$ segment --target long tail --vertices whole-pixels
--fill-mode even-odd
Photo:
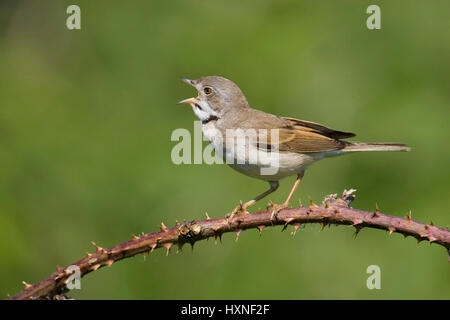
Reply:
[[[395,143],[374,143],[354,142],[346,142],[348,143],[342,151],[346,152],[363,151],[410,151],[410,147],[405,144]]]

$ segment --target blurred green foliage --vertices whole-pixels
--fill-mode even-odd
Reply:
[[[22,279],[33,284],[52,273],[56,265],[69,265],[91,249],[91,239],[106,248],[130,238],[133,233],[156,231],[161,220],[170,227],[177,220],[203,218],[206,210],[211,217],[223,216],[241,199],[246,200],[266,189],[266,183],[243,176],[224,165],[174,165],[170,160],[172,130],[179,128],[193,129],[194,116],[190,108],[175,105],[195,92],[177,78],[221,75],[230,78],[242,88],[252,106],[268,112],[319,122],[337,129],[357,132],[358,140],[404,142],[412,145],[412,153],[365,153],[325,160],[310,167],[295,199],[320,201],[325,195],[352,187],[358,190],[354,207],[373,210],[377,201],[382,211],[401,216],[411,209],[415,219],[445,227],[449,224],[450,190],[450,129],[450,32],[450,1],[375,1],[381,7],[382,29],[374,32],[366,29],[366,8],[374,1],[236,1],[67,1],[1,1],[0,5],[0,297],[20,292]],[[152,253],[146,260],[136,257],[89,275],[82,280],[82,289],[71,292],[74,298],[112,298],[301,299],[334,298],[339,299],[450,298],[450,272],[444,248],[376,230],[363,230],[355,241],[352,228],[306,226],[293,238],[278,228],[267,228],[260,237],[257,231],[246,231],[236,243],[233,235],[225,235],[221,245],[211,241],[198,243],[193,254],[189,247],[179,254]],[[69,31],[65,26],[67,6],[75,2],[81,7],[82,30]],[[366,268],[373,264],[381,266],[381,290],[366,289]],[[284,199],[294,180],[283,180],[280,188],[271,198],[274,202]]]

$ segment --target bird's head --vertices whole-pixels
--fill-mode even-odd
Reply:
[[[234,108],[244,108],[249,106],[244,95],[238,86],[230,80],[219,76],[207,76],[196,80],[192,80],[184,78],[180,79],[192,86],[198,91],[198,96],[180,101],[179,104],[187,104],[191,105],[196,116],[203,122],[207,122],[211,120],[220,118],[225,113]]]

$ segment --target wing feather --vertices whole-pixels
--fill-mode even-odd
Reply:
[[[269,150],[276,148],[281,151],[304,153],[323,152],[343,149],[347,143],[338,139],[353,137],[355,134],[348,132],[344,132],[331,129],[316,123],[290,118],[281,118],[287,120],[285,124],[279,128],[271,128],[278,130],[278,141],[272,141],[270,132],[267,133],[266,143],[260,141],[257,147]]]
[[[266,139],[261,139],[257,147],[268,150],[278,149],[279,151],[294,152],[298,153],[321,152],[341,149],[345,147],[345,142],[327,137],[317,133],[313,132],[299,130],[288,128],[280,128],[278,131],[278,141],[272,140],[272,132],[269,131]]]
[[[317,132],[330,138],[339,139],[350,138],[356,136],[356,134],[349,132],[344,132],[335,130],[313,122],[301,120],[293,118],[292,118],[282,117],[287,120],[294,126],[299,128],[300,130],[313,131]]]

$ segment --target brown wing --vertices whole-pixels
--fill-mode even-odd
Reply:
[[[297,119],[293,118],[282,117],[290,122],[292,126],[296,127],[301,130],[308,131],[312,131],[328,137],[335,139],[339,139],[350,138],[356,136],[354,133],[346,132],[339,131],[331,129],[319,124],[312,122]]]
[[[274,129],[278,129],[278,141],[271,141],[271,133],[268,131],[267,142],[265,145],[262,141],[257,145],[261,148],[270,150],[276,148],[281,151],[285,151],[301,153],[323,152],[337,150],[344,148],[347,143],[338,139],[352,137],[356,134],[346,132],[336,131],[315,123],[291,118],[282,118],[288,121],[285,125],[279,128],[272,128]]]

